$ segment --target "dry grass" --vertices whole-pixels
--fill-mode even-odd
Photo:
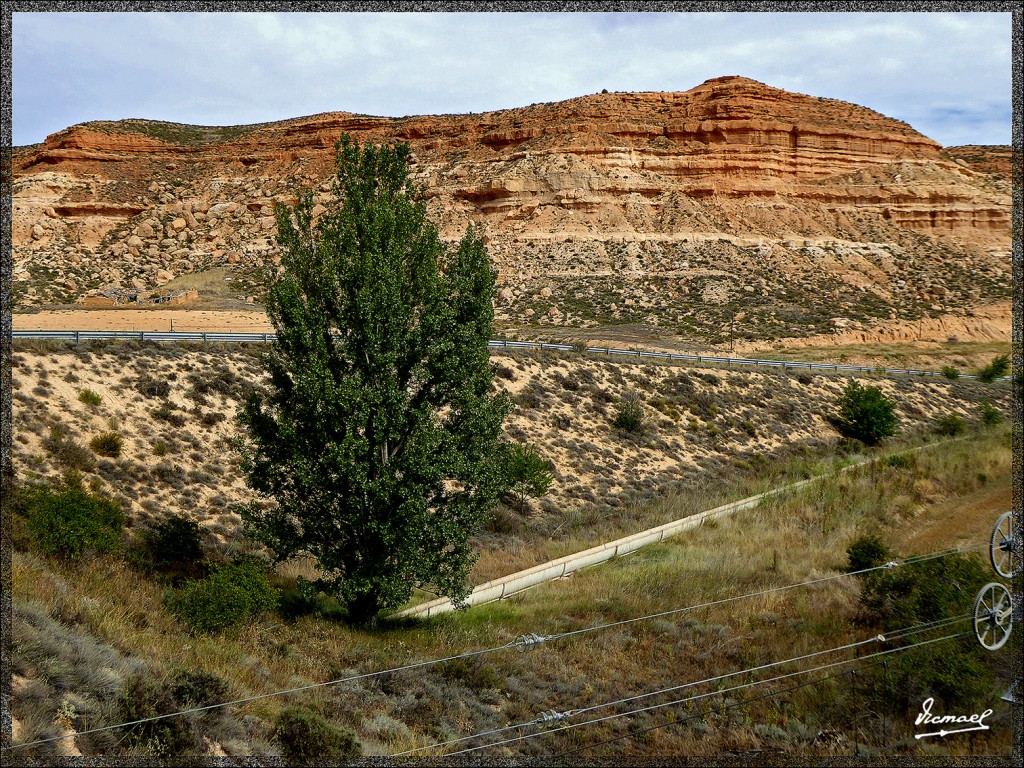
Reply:
[[[726,369],[693,369],[664,364],[612,362],[570,354],[496,354],[496,386],[507,388],[518,405],[506,424],[506,438],[533,444],[556,465],[556,478],[547,497],[529,502],[527,516],[512,509],[501,510],[489,533],[478,540],[482,556],[472,578],[476,583],[603,541],[671,520],[666,508],[649,502],[669,495],[694,500],[693,512],[760,490],[780,479],[780,468],[826,456],[834,450],[838,436],[826,420],[846,380],[840,376]],[[118,343],[69,346],[32,342],[19,346],[14,368],[15,470],[22,477],[55,477],[71,465],[86,471],[102,490],[120,500],[132,525],[148,525],[181,509],[227,543],[238,533],[240,520],[232,508],[251,499],[238,470],[238,457],[231,445],[238,431],[233,417],[247,388],[263,380],[256,347]],[[898,402],[902,426],[908,434],[931,426],[938,417],[952,414],[974,424],[981,399],[987,396],[1007,414],[1009,390],[971,382],[901,378],[874,381]],[[648,430],[640,437],[613,426],[618,400],[631,390],[640,393]],[[85,446],[98,434],[114,431],[122,435],[123,447],[116,461],[95,461]],[[98,404],[80,402],[80,393],[87,388],[101,398]],[[60,443],[47,442],[56,427],[63,436]]]
[[[105,686],[120,686],[139,665],[164,678],[177,669],[214,674],[227,682],[227,696],[239,697],[500,645],[527,631],[547,635],[834,574],[845,565],[845,546],[863,531],[878,531],[891,541],[931,517],[932,504],[900,502],[924,481],[935,498],[965,506],[1010,472],[1009,428],[1005,427],[917,453],[907,467],[876,466],[823,481],[808,491],[761,507],[502,602],[423,622],[360,631],[309,616],[290,623],[269,614],[247,628],[224,635],[194,638],[161,609],[162,589],[111,557],[68,567],[15,551],[13,594],[19,623],[57,620],[48,631],[65,639],[28,654],[16,647],[17,671],[33,695],[15,697],[15,714],[25,739],[51,734],[46,725],[69,694],[95,725],[114,715],[95,704],[105,690],[65,646],[91,644],[91,655],[117,653]],[[357,733],[367,753],[387,753],[534,718],[540,710],[582,707],[846,643],[868,632],[852,626],[857,600],[856,581],[845,579],[547,643],[526,655],[501,651],[468,662],[314,690],[298,696],[264,700],[233,710],[230,718],[196,724],[220,747],[233,754],[274,752],[266,734],[273,717],[288,703],[303,703]],[[850,733],[845,717],[857,707],[848,688],[824,685],[793,693],[782,710],[758,703],[686,725],[655,730],[646,739],[616,742],[594,753],[608,759],[642,755],[714,754],[740,746],[813,756],[827,754],[812,742],[818,731],[833,726]],[[535,761],[635,729],[665,723],[666,709],[601,726],[589,726],[512,745],[508,754]],[[990,754],[1006,747],[1005,732],[995,731],[974,750]],[[114,754],[118,748],[84,738],[77,741],[83,753]],[[861,726],[861,741],[873,746],[873,721]],[[59,679],[46,670],[70,663],[72,672]],[[967,750],[967,742],[949,742],[953,752]],[[245,733],[232,729],[231,723],[247,723]],[[934,540],[936,549],[957,542]],[[502,750],[483,754],[497,760]]]
[[[783,500],[501,603],[424,622],[359,630],[311,616],[288,622],[271,613],[233,633],[195,638],[163,610],[164,587],[111,556],[68,566],[15,551],[13,592],[18,673],[28,694],[15,696],[14,712],[23,741],[55,734],[53,721],[65,698],[94,725],[116,721],[119,711],[101,704],[142,670],[155,679],[171,681],[180,670],[219,676],[233,699],[503,644],[525,632],[549,634],[834,573],[851,538],[864,531],[880,531],[896,540],[910,526],[921,526],[935,505],[983,491],[1009,474],[1009,425],[918,453],[904,468],[883,467],[824,482],[807,494]],[[786,374],[692,371],[666,366],[573,362],[558,356],[496,358],[509,372],[496,379],[518,395],[534,393],[541,401],[510,419],[508,435],[536,443],[559,467],[558,489],[511,532],[487,534],[475,577],[484,580],[841,464],[853,457],[825,460],[836,445],[821,417],[843,379],[816,375],[809,384]],[[541,710],[583,706],[755,664],[849,641],[856,586],[840,580],[832,586],[642,623],[545,646],[527,655],[500,652],[465,665],[402,674],[252,703],[219,717],[190,724],[209,738],[208,753],[267,754],[277,749],[269,735],[272,719],[286,705],[299,702],[357,733],[367,754],[384,753],[534,718]],[[230,452],[233,420],[203,420],[204,413],[232,413],[240,395],[238,380],[258,381],[259,369],[251,353],[237,348],[119,345],[45,348],[29,345],[15,353],[15,463],[20,478],[57,475],[63,466],[44,446],[54,426],[65,430],[64,442],[115,430],[125,438],[120,460],[100,460],[87,478],[94,486],[123,500],[136,525],[186,511],[220,538],[224,554],[245,549],[230,505],[246,496]],[[781,748],[793,753],[821,754],[811,742],[818,729],[847,710],[842,692],[823,688],[794,696],[785,717],[765,706],[653,732],[641,743],[626,740],[601,755],[713,754],[726,749]],[[982,395],[1005,408],[1003,390],[960,382],[878,381],[899,400],[909,423],[925,429],[936,413],[957,412],[970,420]],[[611,426],[613,400],[628,388],[639,388],[658,431],[646,442],[621,436]],[[536,759],[624,732],[626,725],[594,727],[525,742],[511,750],[516,757]],[[153,421],[148,414],[156,402],[134,386],[143,375],[169,383],[168,399],[188,421],[180,430]],[[142,741],[75,740],[84,754],[152,754]],[[310,563],[290,563],[279,571],[282,582],[314,574]],[[30,624],[54,638],[30,652]],[[99,406],[77,400],[84,387],[102,396]],[[632,721],[629,727],[660,722],[653,715]],[[87,670],[108,669],[102,685]],[[58,748],[46,747],[35,755],[43,761]],[[197,414],[194,395],[207,400]]]

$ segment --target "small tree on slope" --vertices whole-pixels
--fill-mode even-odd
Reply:
[[[895,403],[891,400],[876,386],[863,387],[855,380],[851,379],[839,400],[839,413],[831,419],[833,425],[843,436],[860,440],[868,445],[874,445],[895,434],[899,422],[895,413]]]
[[[345,136],[336,147],[335,204],[313,223],[312,196],[306,193],[293,211],[278,209],[278,236],[284,272],[268,292],[267,310],[278,336],[267,359],[271,381],[268,395],[251,395],[238,415],[249,436],[242,446],[243,468],[250,486],[276,504],[252,504],[242,513],[248,533],[274,551],[279,561],[299,555],[315,556],[321,577],[309,586],[337,597],[357,623],[404,604],[416,585],[425,584],[459,602],[468,592],[464,581],[476,557],[467,542],[505,490],[496,443],[510,406],[507,394],[492,395],[488,342],[492,332],[495,277],[481,239],[470,228],[457,247],[446,247],[426,217],[425,204],[408,179],[409,146],[362,148]]]
[[[552,461],[544,459],[534,446],[513,443],[506,446],[506,468],[510,493],[515,495],[519,503],[520,513],[525,514],[527,499],[543,497],[549,490],[554,480],[554,465]]]

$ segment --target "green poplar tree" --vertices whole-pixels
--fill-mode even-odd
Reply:
[[[266,393],[251,395],[238,415],[248,435],[242,446],[243,469],[251,488],[273,503],[251,504],[243,513],[247,533],[273,550],[279,561],[302,555],[315,557],[322,576],[304,587],[338,597],[358,624],[407,602],[415,586],[424,585],[459,602],[469,593],[464,581],[476,557],[468,540],[506,490],[498,438],[511,405],[506,394],[492,395],[488,340],[492,334],[495,277],[481,238],[470,228],[456,247],[446,246],[427,217],[423,195],[409,180],[409,145],[362,147],[345,135],[336,146],[335,203],[314,222],[312,194],[304,194],[294,210],[277,209],[278,239],[284,271],[269,290],[266,309],[278,335],[267,360],[271,382]]]

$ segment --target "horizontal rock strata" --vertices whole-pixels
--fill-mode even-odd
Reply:
[[[447,239],[457,239],[471,222],[486,235],[494,262],[512,291],[498,310],[510,319],[570,324],[589,321],[566,305],[568,287],[550,286],[554,315],[545,307],[529,307],[515,296],[544,288],[531,284],[553,275],[580,278],[615,275],[635,288],[633,302],[651,299],[647,278],[671,277],[679,306],[693,302],[694,290],[679,294],[698,263],[724,248],[734,279],[773,285],[774,275],[806,274],[809,247],[835,254],[820,265],[839,285],[814,280],[814,290],[868,290],[888,301],[908,284],[919,298],[927,282],[906,265],[932,254],[939,276],[953,263],[1000,283],[996,271],[1009,272],[1010,189],[1001,153],[967,146],[959,158],[906,124],[857,105],[782,91],[745,78],[723,76],[681,93],[603,93],[562,102],[480,114],[390,118],[331,113],[256,126],[208,128],[138,120],[77,125],[14,152],[14,252],[19,304],[74,300],[89,289],[122,285],[156,287],[177,275],[229,265],[253,275],[277,268],[274,206],[295,203],[299,189],[311,189],[320,212],[330,202],[334,144],[343,132],[364,143],[406,141],[412,148],[416,181],[425,187],[431,214]],[[633,317],[621,301],[601,316]],[[947,284],[951,296],[979,287]]]

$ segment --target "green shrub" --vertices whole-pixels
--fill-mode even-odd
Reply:
[[[123,444],[123,439],[117,432],[106,432],[95,436],[89,443],[91,449],[96,453],[101,456],[117,458],[121,455]]]
[[[514,371],[509,367],[502,364],[496,364],[495,366],[494,373],[497,378],[508,380],[512,380],[516,377]]]
[[[954,554],[945,557],[901,565],[890,570],[877,571],[861,576],[864,581],[860,604],[869,623],[897,628],[972,613],[974,601],[980,588],[990,580],[984,567],[976,557]]]
[[[187,378],[192,387],[188,395],[197,401],[202,399],[205,395],[215,392],[225,396],[243,399],[253,389],[251,384],[228,368],[221,366],[213,370],[207,370],[202,373],[190,373]]]
[[[155,408],[150,413],[153,418],[167,422],[173,426],[183,426],[185,422],[184,416],[177,412],[177,407],[169,401],[165,401]]]
[[[159,441],[154,444],[152,452],[154,456],[161,457],[166,455],[168,451],[168,447],[164,441]]]
[[[283,618],[291,620],[315,613],[317,606],[317,601],[309,596],[300,586],[294,586],[282,590],[277,600],[277,611]]]
[[[500,504],[495,506],[484,525],[484,529],[488,532],[505,536],[512,534],[517,534],[522,532],[523,528],[523,518],[517,514],[504,504]]]
[[[343,620],[346,616],[345,611],[337,599],[317,590],[311,582],[299,577],[297,585],[282,589],[277,601],[277,611],[283,618],[291,620],[307,615],[313,615],[323,619],[337,621]]]
[[[520,512],[525,512],[527,498],[539,498],[547,493],[554,479],[554,463],[542,457],[536,447],[513,443],[505,445],[505,467],[509,489],[519,502]]]
[[[966,425],[963,419],[953,414],[948,414],[938,420],[932,430],[938,435],[951,437],[963,434],[966,430]]]
[[[124,735],[125,745],[137,753],[142,752],[165,760],[201,754],[203,742],[193,723],[193,718],[188,716],[177,716],[139,723],[126,730]],[[121,722],[132,722],[156,717],[176,712],[185,708],[175,694],[175,684],[170,680],[155,678],[151,675],[140,674],[129,679],[119,693],[117,720]]]
[[[993,406],[987,399],[981,402],[981,409],[980,419],[982,424],[986,427],[993,427],[999,423],[1002,419],[1002,414],[999,409]]]
[[[65,557],[75,557],[88,553],[102,553],[114,551],[119,547],[125,523],[125,518],[119,505],[113,500],[88,494],[76,481],[67,481],[59,487],[42,486],[24,491],[18,505],[27,522],[26,526],[29,537],[37,549],[44,554]]]
[[[204,559],[205,553],[202,544],[202,526],[189,519],[176,515],[166,520],[162,521],[152,528],[143,532],[139,544],[132,549],[131,560],[136,566],[147,572],[156,573],[177,582],[185,578],[194,578],[205,575]]]
[[[363,753],[351,732],[335,725],[322,716],[310,711],[303,707],[289,707],[274,719],[271,735],[281,744],[282,755],[290,760],[299,761],[322,760],[326,758],[343,759],[358,757]]]
[[[949,380],[958,380],[960,376],[959,370],[955,367],[951,365],[946,365],[941,370],[942,374]]]
[[[329,759],[348,759],[360,756],[362,751],[353,734],[332,724],[320,715],[302,707],[287,707],[275,719],[271,736],[279,742],[284,758],[295,761],[305,761]]]
[[[91,470],[95,464],[95,459],[92,453],[82,445],[68,437],[60,427],[54,427],[48,437],[43,440],[43,447],[53,456],[56,461],[67,469],[74,470]]]
[[[148,549],[157,563],[192,563],[203,559],[204,553],[202,542],[202,527],[193,520],[176,515],[153,526],[149,534],[150,545]]]
[[[204,426],[211,427],[225,420],[226,416],[222,412],[214,411],[208,411],[201,414],[200,421]]]
[[[177,673],[174,678],[173,692],[175,699],[183,705],[189,707],[196,707],[207,706],[222,702],[228,698],[229,688],[227,681],[223,678],[215,674],[200,671],[195,673],[185,670]]]
[[[992,579],[978,558],[956,554],[864,574],[861,596],[862,618],[868,623],[887,631],[973,614],[974,601],[981,587]],[[869,675],[875,706],[896,707],[905,712],[919,710],[921,701],[928,697],[935,697],[938,711],[981,711],[991,698],[995,681],[989,654],[969,635],[964,638],[894,655],[890,660],[887,671],[876,667]],[[970,627],[966,622],[937,631],[939,636],[954,634]],[[908,644],[924,639],[919,637],[902,641]]]
[[[165,601],[167,608],[187,624],[195,632],[210,632],[219,631],[239,623],[275,606],[276,597],[263,569],[250,561],[242,564],[224,565],[214,568],[210,575],[203,579],[190,581],[180,588],[171,591]]]
[[[502,678],[493,667],[479,659],[458,659],[442,664],[438,671],[441,677],[453,683],[459,683],[478,693],[490,689],[500,688],[502,684]]]
[[[636,391],[631,391],[624,394],[616,408],[616,415],[613,423],[616,428],[633,434],[642,435],[646,430],[645,417],[641,396]]]
[[[226,680],[213,673],[179,670],[169,677],[155,671],[144,674],[131,675],[118,695],[116,717],[118,722],[131,722],[220,703],[229,698],[229,687]],[[200,713],[192,713],[139,723],[124,731],[119,740],[127,755],[135,757],[146,755],[157,759],[156,765],[201,765],[196,759],[205,752],[204,736],[218,732],[216,726],[226,718],[225,710],[220,708]]]
[[[158,399],[166,398],[170,392],[170,386],[168,382],[157,380],[147,375],[140,377],[136,384],[136,389],[142,394],[147,397]]]
[[[90,406],[98,406],[102,401],[102,397],[97,393],[90,389],[84,389],[80,391],[78,400],[83,403]]]
[[[715,418],[718,414],[718,409],[713,398],[706,393],[694,391],[690,396],[685,405],[691,413],[705,421],[709,421]]]
[[[513,397],[513,401],[522,409],[534,410],[539,408],[543,405],[543,401],[537,393],[532,391],[523,391]]]
[[[845,389],[838,403],[839,413],[830,419],[833,425],[844,437],[859,440],[868,445],[874,445],[896,433],[897,419],[895,413],[895,404],[876,386],[863,387],[855,380],[851,380]]]
[[[995,357],[990,364],[981,369],[977,374],[980,380],[987,383],[990,383],[1006,375],[1010,369],[1010,360],[1009,355],[1005,354]]]
[[[848,561],[848,572],[855,572],[877,567],[891,560],[893,555],[878,535],[863,535],[850,544],[847,549]]]
[[[886,465],[892,468],[903,469],[910,469],[914,464],[914,459],[912,455],[908,454],[895,454],[888,457],[886,461]]]

